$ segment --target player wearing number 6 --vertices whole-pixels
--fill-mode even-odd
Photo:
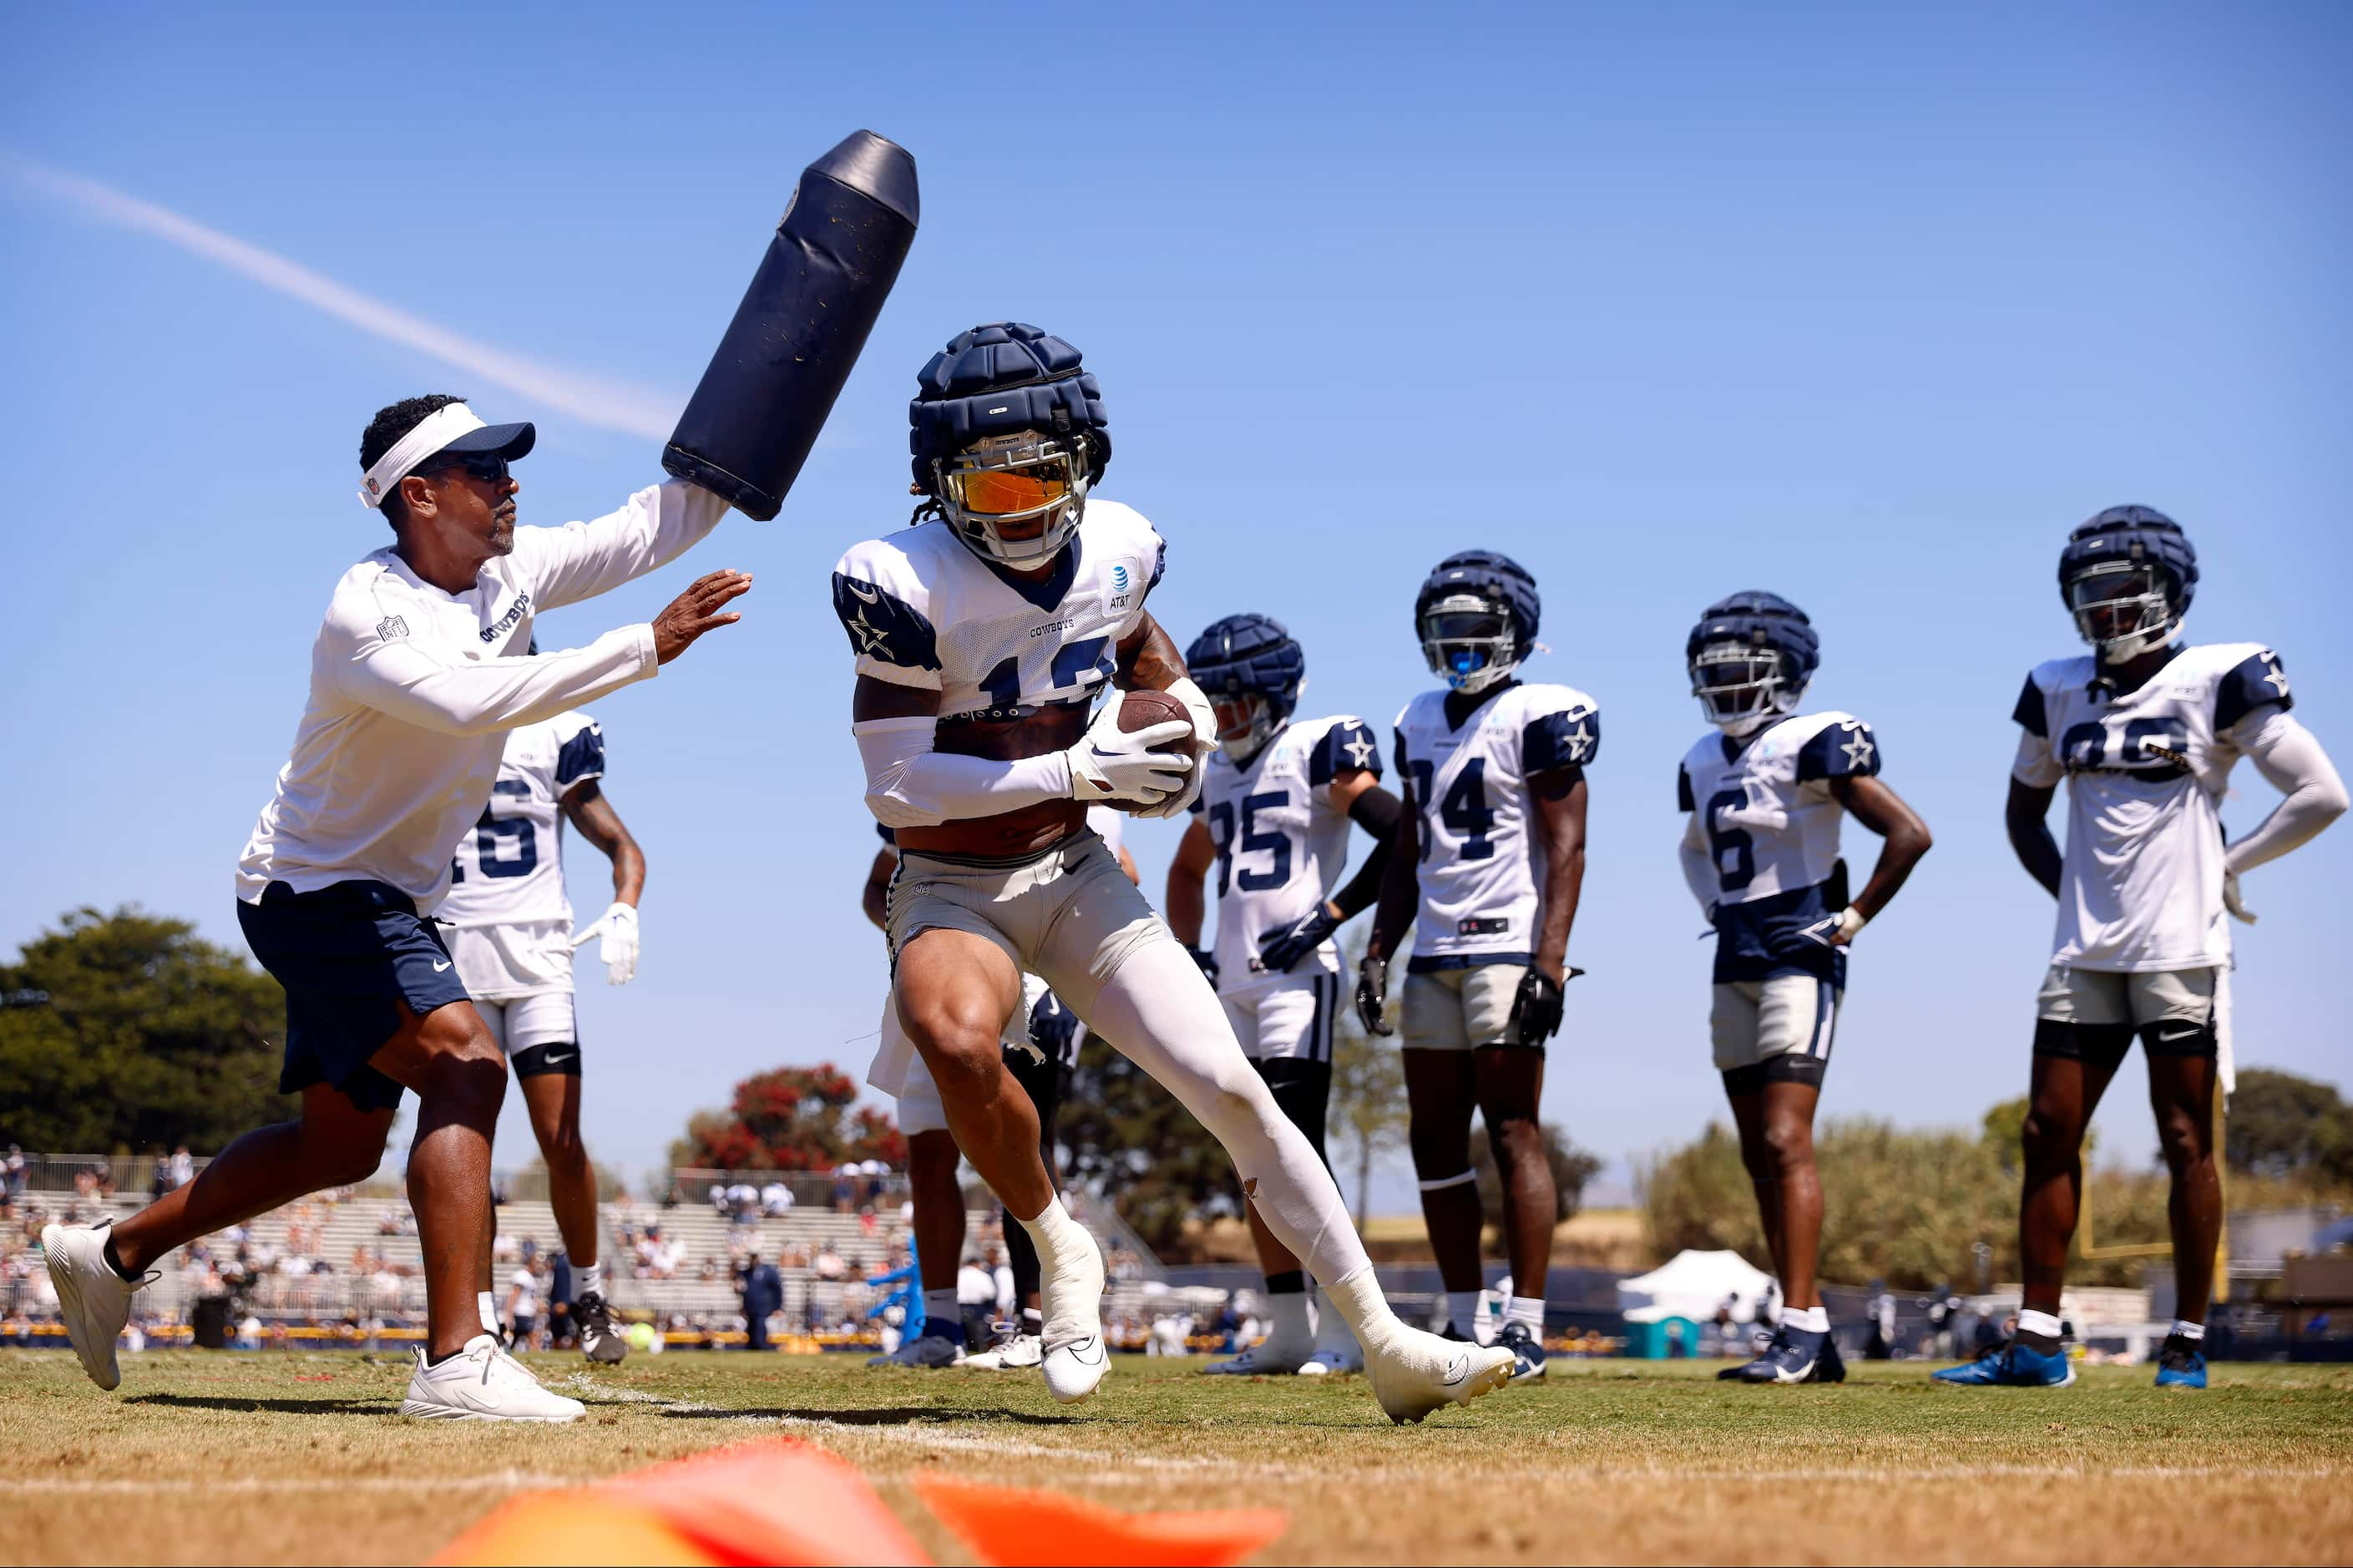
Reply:
[[[574,995],[573,951],[595,933],[610,984],[625,984],[634,975],[646,858],[601,788],[607,759],[603,731],[589,715],[575,710],[510,731],[489,802],[478,822],[458,843],[448,896],[439,911],[459,978],[517,1079],[546,1169],[551,1204],[571,1267],[573,1300],[553,1303],[550,1312],[567,1307],[582,1350],[593,1362],[619,1363],[627,1345],[612,1323],[601,1273],[595,1174],[580,1135],[583,1055]],[[575,936],[562,868],[563,824],[567,820],[612,861],[614,902],[579,938]]]
[[[1871,726],[1844,711],[1795,712],[1820,658],[1817,636],[1802,610],[1773,594],[1748,591],[1708,607],[1686,640],[1686,669],[1712,730],[1687,752],[1677,776],[1678,807],[1688,816],[1681,848],[1685,878],[1717,933],[1711,1021],[1715,1067],[1723,1078],[1783,1294],[1784,1312],[1770,1343],[1753,1362],[1718,1375],[1760,1384],[1841,1381],[1845,1377],[1815,1280],[1823,1200],[1812,1147],[1812,1126],[1843,994],[1848,945],[1902,885],[1932,842],[1923,822],[1878,778],[1882,757]],[[1886,841],[1862,894],[1850,901],[1838,843],[1842,815],[1851,813]]]
[[[2092,655],[2049,661],[2031,671],[2013,714],[2022,730],[2006,809],[2011,845],[2030,874],[2059,900],[2052,961],[2040,988],[2020,1216],[2024,1296],[2015,1341],[1973,1364],[1936,1374],[1958,1384],[2058,1385],[2074,1376],[2059,1342],[2061,1290],[2081,1192],[2080,1146],[2089,1120],[2137,1035],[2147,1056],[2151,1100],[2172,1187],[2168,1206],[2179,1315],[2158,1357],[2158,1386],[2204,1388],[2203,1330],[2222,1214],[2214,1146],[2214,1094],[2231,1089],[2228,977],[2232,950],[2226,913],[2252,921],[2237,897],[2240,875],[2303,844],[2347,809],[2347,790],[2316,741],[2290,713],[2291,686],[2276,654],[2258,642],[2183,646],[2174,640],[2200,578],[2196,554],[2179,525],[2148,507],[2108,508],[2073,532],[2060,558],[2058,586]],[[2286,797],[2260,826],[2231,843],[2219,816],[2231,769],[2242,754]],[[2068,834],[2063,856],[2044,820],[2061,781],[2069,784]]]
[[[1442,561],[1419,591],[1414,621],[1430,668],[1446,686],[1414,698],[1396,721],[1396,755],[1405,805],[1359,976],[1356,1004],[1368,1029],[1383,1034],[1388,962],[1409,921],[1418,931],[1402,997],[1403,1058],[1411,1115],[1410,1140],[1430,1240],[1449,1297],[1450,1334],[1470,1340],[1482,1279],[1480,1243],[1484,1216],[1469,1152],[1471,1115],[1481,1111],[1503,1180],[1503,1234],[1515,1288],[1497,1344],[1513,1352],[1514,1383],[1544,1377],[1543,1317],[1557,1197],[1539,1118],[1546,1042],[1562,1025],[1567,946],[1582,888],[1587,798],[1584,771],[1599,751],[1599,721],[1593,699],[1567,686],[1519,682],[1514,672],[1535,647],[1541,605],[1532,575],[1500,552],[1473,550]]]

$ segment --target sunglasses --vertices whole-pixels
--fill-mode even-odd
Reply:
[[[436,458],[428,465],[431,472],[462,472],[476,479],[493,486],[504,483],[509,476],[509,462],[504,456],[494,454],[448,454]]]

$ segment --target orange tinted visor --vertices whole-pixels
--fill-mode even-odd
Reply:
[[[958,476],[962,507],[967,511],[997,515],[1022,513],[1038,510],[1065,498],[1070,488],[1063,479],[1001,469],[969,470]]]

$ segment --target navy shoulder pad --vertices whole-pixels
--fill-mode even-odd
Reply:
[[[1529,721],[1523,729],[1521,742],[1522,771],[1525,776],[1587,764],[1597,756],[1600,735],[1598,710],[1587,705],[1567,710],[1544,714]]]
[[[1880,750],[1870,725],[1858,718],[1827,725],[1800,747],[1796,775],[1799,783],[1841,777],[1870,777],[1878,775],[1881,765]]]
[[[1363,721],[1351,717],[1330,725],[1311,752],[1308,772],[1310,787],[1328,786],[1340,771],[1368,771],[1377,778],[1382,773],[1377,740]]]
[[[2048,738],[2048,725],[2044,696],[2031,671],[2026,679],[2012,715],[2013,721],[2035,736]]]
[[[1696,810],[1696,803],[1687,766],[1679,763],[1677,779],[1677,810],[1687,814]]]
[[[2274,706],[2284,711],[2293,708],[2293,699],[2282,662],[2274,651],[2266,648],[2242,660],[2223,677],[2216,691],[2214,722],[2216,731],[2227,731],[2251,712],[2263,706]]]
[[[606,764],[606,752],[600,725],[591,722],[578,731],[560,747],[555,768],[555,781],[559,796],[573,784],[585,779],[602,776]]]
[[[833,603],[856,654],[907,668],[940,671],[934,627],[922,614],[880,586],[836,572],[833,575]]]

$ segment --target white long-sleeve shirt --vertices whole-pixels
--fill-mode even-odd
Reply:
[[[603,593],[671,561],[709,532],[727,508],[718,496],[676,480],[637,492],[622,509],[589,522],[515,530],[513,552],[486,563],[470,590],[453,595],[420,580],[390,547],[369,554],[339,582],[313,648],[310,691],[292,751],[237,866],[237,897],[252,903],[273,880],[304,893],[353,879],[380,880],[400,889],[428,912],[447,893],[452,848],[489,800],[509,729],[549,718],[657,672],[652,628],[645,623],[612,630],[584,647],[526,657],[535,614]]]

